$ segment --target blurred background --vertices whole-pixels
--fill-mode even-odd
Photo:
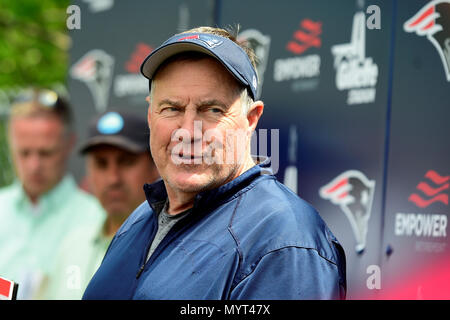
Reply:
[[[10,104],[16,94],[29,86],[48,87],[69,98],[74,110],[79,142],[85,138],[88,118],[107,109],[131,109],[146,116],[148,83],[139,73],[140,64],[151,51],[173,34],[201,25],[239,28],[239,38],[253,47],[259,58],[260,97],[265,103],[264,114],[258,128],[258,142],[268,141],[268,149],[260,147],[254,151],[272,156],[272,164],[277,177],[316,208],[344,247],[347,257],[348,299],[450,299],[450,261],[448,232],[450,167],[450,0],[396,0],[278,0],[184,0],[146,1],[90,0],[68,1],[55,0],[31,1],[1,0],[0,9],[0,186],[9,184],[15,177],[9,156],[5,126]],[[74,152],[69,169],[82,185],[84,174],[84,160]]]

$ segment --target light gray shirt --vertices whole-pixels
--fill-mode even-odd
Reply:
[[[167,234],[170,230],[176,223],[182,219],[187,216],[187,215],[192,209],[187,210],[175,215],[170,215],[167,211],[169,203],[167,199],[164,206],[160,212],[158,216],[158,227],[157,232],[154,238],[148,253],[146,262],[147,262],[157,247]]]

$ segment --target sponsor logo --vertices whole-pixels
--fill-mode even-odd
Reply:
[[[321,48],[321,41],[320,36],[322,32],[322,22],[315,22],[309,19],[305,19],[300,23],[301,29],[296,31],[293,35],[294,41],[289,41],[286,47],[287,50],[297,55],[304,53],[308,49],[312,47]]]
[[[119,74],[115,76],[113,90],[115,96],[121,98],[129,96],[142,95],[148,94],[149,90],[148,80],[140,75],[140,67],[145,58],[153,51],[152,47],[144,43],[138,43],[135,49],[132,53],[128,61],[125,62],[125,70],[129,73],[123,74]]]
[[[95,107],[98,112],[102,112],[106,110],[108,103],[110,89],[112,80],[114,64],[114,58],[101,49],[95,49],[88,52],[73,65],[70,70],[70,74],[72,78],[84,82],[88,87],[93,97]]]
[[[420,36],[426,36],[428,40],[432,43],[438,52],[442,62],[447,81],[450,81],[450,1],[446,0],[433,0],[422,8],[412,17],[404,23],[403,27],[405,32],[414,32]]]
[[[375,184],[375,180],[369,180],[362,172],[355,170],[350,170],[341,174],[320,189],[319,193],[322,198],[330,201],[334,204],[339,206],[348,219],[352,228],[356,241],[356,246],[355,248],[358,253],[362,253],[366,246],[366,240],[368,229],[368,222],[371,214],[371,210],[374,194]]]
[[[140,67],[143,61],[153,50],[153,48],[144,43],[137,43],[136,48],[131,55],[130,59],[125,63],[125,69],[130,73],[139,73],[140,71]]]
[[[347,103],[349,105],[371,103],[375,101],[376,93],[376,87],[378,75],[378,66],[373,61],[372,57],[366,57],[365,46],[366,39],[365,32],[366,28],[365,15],[363,11],[355,13],[353,18],[352,33],[350,43],[340,44],[332,46],[331,50],[334,57],[334,66],[336,70],[336,76],[335,80],[337,89],[341,91],[348,90]]]
[[[408,199],[408,200],[412,202],[417,206],[421,208],[425,208],[436,202],[440,202],[448,206],[449,200],[449,195],[443,191],[449,190],[449,184],[450,176],[442,176],[434,170],[429,170],[425,175],[426,180],[419,183],[416,187],[419,193],[412,193]],[[431,181],[432,185],[429,185]]]
[[[258,58],[257,67],[257,72],[259,80],[259,87],[257,93],[257,97],[261,96],[262,87],[264,79],[264,75],[267,65],[271,39],[269,35],[265,35],[258,30],[254,29],[249,29],[242,31],[239,35],[238,40],[246,43],[249,47],[253,49],[255,53]],[[255,76],[252,84],[255,89],[257,86],[257,81]]]
[[[300,23],[300,29],[294,32],[293,39],[288,42],[285,49],[290,53],[296,55],[292,57],[274,60],[274,81],[278,82],[291,81],[295,80],[292,84],[293,91],[299,91],[312,90],[317,88],[319,81],[321,57],[317,54],[302,55],[306,52],[313,48],[317,49],[321,47],[322,22],[309,19],[303,19]]]
[[[414,236],[422,239],[427,238],[434,239],[431,241],[416,241],[415,250],[418,251],[438,253],[445,250],[446,242],[440,242],[435,240],[435,238],[439,239],[447,237],[447,232],[448,218],[446,214],[417,212],[407,213],[399,212],[395,214],[394,234],[397,236],[404,236],[409,237]],[[439,205],[444,205],[448,206],[449,202],[449,198],[448,191],[450,187],[450,176],[444,176],[433,170],[429,170],[424,174],[424,179],[417,184],[416,189],[407,199],[419,208],[424,209],[429,207],[437,209]]]
[[[446,237],[447,217],[446,215],[436,214],[397,213],[395,217],[395,236],[409,236],[414,235],[418,237],[422,236],[425,237]]]

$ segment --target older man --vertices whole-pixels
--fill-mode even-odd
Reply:
[[[151,132],[150,147],[162,179],[159,183],[145,186],[147,200],[128,219],[118,231],[99,269],[91,281],[84,295],[85,299],[286,299],[329,299],[345,297],[345,256],[341,246],[313,208],[277,181],[268,168],[268,161],[250,156],[250,138],[263,111],[263,103],[255,100],[258,83],[251,51],[240,46],[232,35],[221,29],[201,27],[171,37],[145,59],[140,71],[151,81],[148,117]]]
[[[102,208],[96,199],[79,188],[74,179],[66,170],[69,157],[75,141],[75,137],[72,127],[71,111],[67,102],[52,91],[42,89],[27,91],[19,95],[12,107],[9,123],[9,143],[17,177],[13,184],[0,190],[0,276],[19,282],[18,298],[34,298],[42,280],[46,278],[54,261],[56,248],[71,229],[86,224],[94,224],[102,220],[104,216]]]
[[[86,287],[102,260],[111,240],[116,232],[129,215],[146,199],[142,188],[145,183],[152,183],[160,178],[151,156],[149,148],[149,132],[146,120],[136,114],[124,111],[108,111],[95,117],[90,124],[89,136],[81,147],[80,152],[86,156],[86,163],[88,187],[100,202],[106,213],[106,219],[100,223],[81,227],[72,231],[63,242],[59,250],[55,265],[51,272],[48,283],[42,294],[39,298],[50,299],[80,299]]]

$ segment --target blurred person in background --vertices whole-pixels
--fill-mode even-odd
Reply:
[[[144,183],[153,183],[160,177],[150,154],[149,145],[149,130],[147,122],[143,117],[130,113],[119,111],[109,111],[95,117],[91,122],[89,130],[89,136],[79,151],[86,156],[87,182],[88,188],[99,200],[106,213],[106,219],[100,223],[81,227],[71,232],[62,244],[59,250],[57,261],[41,298],[46,299],[80,299],[88,283],[100,264],[111,240],[118,229],[125,220],[145,199],[143,188]]]
[[[12,105],[8,128],[9,146],[17,178],[11,185],[0,189],[0,276],[13,280],[19,284],[18,299],[34,299],[42,282],[47,276],[55,257],[56,248],[71,229],[84,224],[94,224],[103,219],[104,213],[99,203],[94,197],[79,189],[72,175],[67,172],[67,164],[76,139],[72,127],[72,114],[68,103],[55,92],[47,89],[34,89],[21,93]]]

